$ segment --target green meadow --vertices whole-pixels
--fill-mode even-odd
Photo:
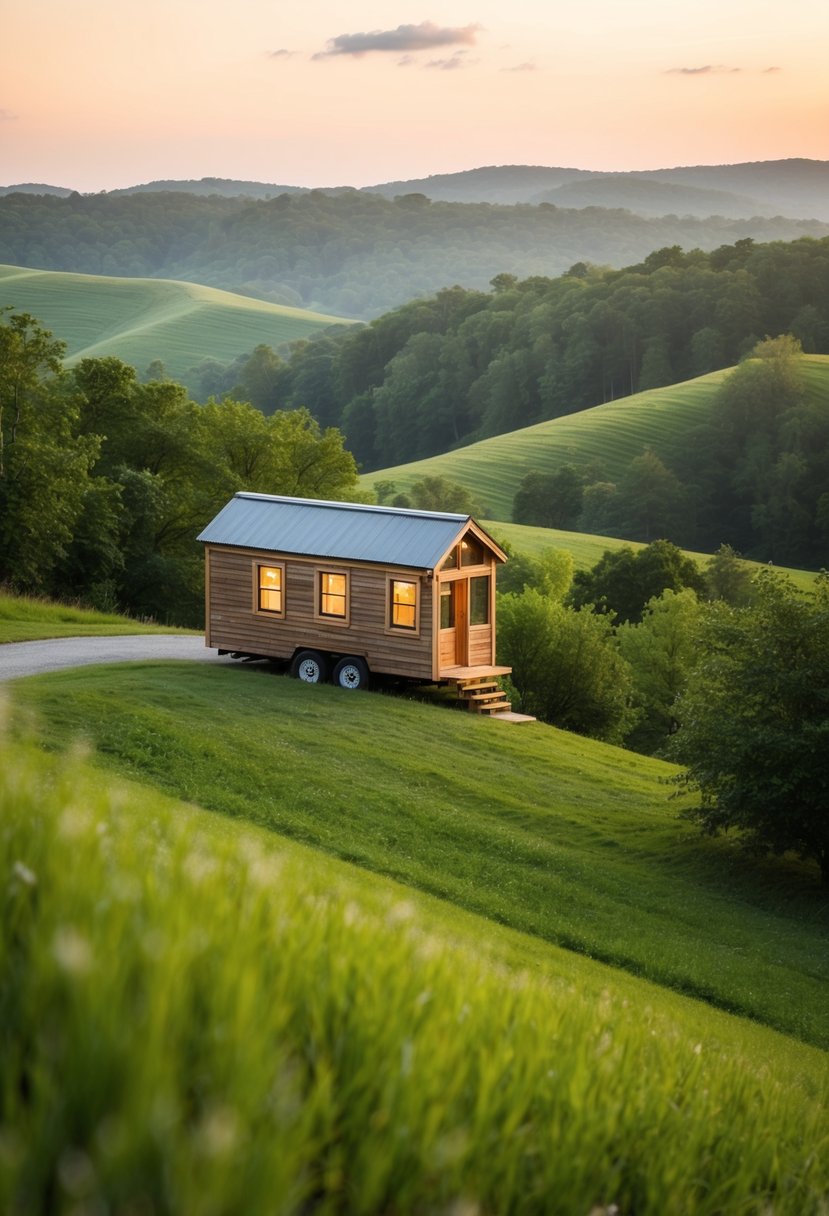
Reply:
[[[68,345],[68,365],[86,357],[115,356],[143,371],[154,360],[161,359],[169,376],[188,384],[187,372],[207,357],[226,363],[264,343],[275,348],[284,343],[307,338],[334,324],[351,323],[348,319],[282,306],[193,283],[157,279],[123,278],[34,270],[0,265],[0,303],[31,314]]]
[[[527,471],[553,472],[564,463],[600,464],[608,480],[619,478],[631,461],[649,447],[659,452],[674,450],[692,437],[694,430],[708,419],[726,370],[660,389],[651,390],[485,440],[430,458],[381,470],[363,476],[363,484],[371,486],[380,479],[393,481],[401,493],[422,476],[441,476],[465,486],[482,506],[489,519],[511,520],[514,495]],[[829,402],[829,356],[803,355],[803,371],[811,400]]]
[[[679,817],[668,764],[538,724],[515,726],[389,694],[348,694],[331,686],[308,686],[255,667],[205,668],[200,664],[133,663],[122,667],[84,668],[16,682],[12,693],[19,718],[36,713],[50,743],[64,749],[80,736],[95,748],[96,764],[231,818],[256,824],[537,938],[562,946],[777,1028],[821,1047],[829,1046],[829,1007],[824,999],[829,970],[825,938],[829,914],[815,868],[795,863],[751,863],[727,842],[707,840]]]
[[[515,552],[537,557],[548,549],[564,549],[572,554],[575,570],[588,569],[595,565],[607,550],[615,551],[623,547],[639,550],[645,547],[644,542],[640,542],[586,533],[564,531],[559,529],[548,529],[493,520],[481,520],[488,532],[497,540],[508,543]],[[780,567],[795,586],[805,591],[813,587],[817,572],[785,567]],[[713,555],[691,550],[683,550],[703,570]],[[765,568],[763,563],[746,560],[746,566],[755,571]]]
[[[10,594],[0,589],[0,644],[5,643],[64,637],[99,636],[152,633],[182,633],[181,629],[158,625],[150,621],[140,621],[115,613],[108,613],[69,604],[59,604],[45,599]]]
[[[396,698],[307,686],[247,669],[200,671],[178,664],[71,672],[17,683],[0,749],[0,863],[4,886],[0,943],[0,1207],[7,1212],[222,1213],[560,1213],[821,1215],[829,1192],[829,1073],[824,1052],[759,1024],[788,1009],[794,1035],[825,1043],[825,911],[808,872],[782,865],[750,878],[728,850],[692,836],[665,801],[666,766],[543,727],[512,727]],[[720,1004],[758,1006],[739,1018],[681,994],[693,973],[704,974]],[[92,754],[67,744],[80,733],[98,746]],[[668,967],[659,986],[637,976]],[[175,801],[173,790],[219,814]]]

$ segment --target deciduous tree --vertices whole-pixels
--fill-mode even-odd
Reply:
[[[813,595],[800,594],[787,579],[773,571],[762,571],[756,580],[754,604],[740,609],[718,602],[707,607],[698,642],[700,656],[678,705],[682,725],[673,742],[674,757],[686,766],[683,785],[700,793],[701,801],[686,813],[711,834],[734,829],[746,844],[758,850],[781,854],[790,850],[819,864],[823,883],[829,884],[829,587],[829,578],[821,575]]]

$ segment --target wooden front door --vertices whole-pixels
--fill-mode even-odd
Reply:
[[[440,668],[469,665],[469,591],[468,580],[463,577],[444,582],[440,589]]]

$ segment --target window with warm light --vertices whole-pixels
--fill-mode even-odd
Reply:
[[[259,611],[278,614],[282,614],[284,601],[284,589],[283,585],[284,571],[282,566],[259,565],[257,578],[258,590],[257,606]]]
[[[488,576],[470,578],[470,625],[485,625],[489,623],[490,588],[490,580]]]
[[[390,610],[390,623],[392,627],[414,630],[417,628],[417,583],[399,580],[391,580]]]
[[[321,615],[335,617],[343,619],[347,618],[347,575],[343,573],[338,573],[322,571],[319,576],[319,610]]]

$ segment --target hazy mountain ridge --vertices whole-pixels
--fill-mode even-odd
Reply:
[[[699,216],[721,215],[729,217],[785,215],[795,218],[829,220],[829,161],[792,158],[779,160],[716,165],[680,166],[653,170],[597,171],[574,168],[518,165],[485,166],[469,170],[410,179],[402,179],[362,187],[330,186],[320,188],[323,193],[363,192],[390,198],[420,192],[434,201],[513,204],[549,202],[568,207],[603,206],[613,208],[624,207],[647,216],[675,213]],[[311,194],[311,188],[285,184],[207,177],[197,180],[158,180],[100,193],[116,196],[138,193],[169,192],[267,199],[283,194]],[[69,195],[69,188],[29,183],[0,187],[0,195],[17,192]]]

